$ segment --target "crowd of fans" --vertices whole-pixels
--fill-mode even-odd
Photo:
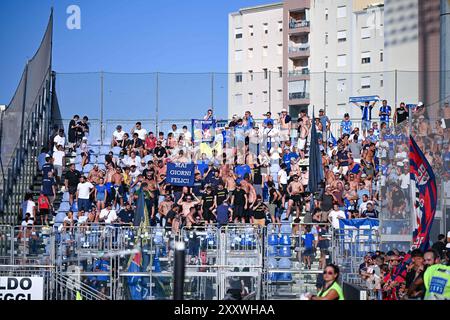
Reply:
[[[134,224],[137,200],[143,192],[150,225],[163,227],[176,233],[183,227],[248,223],[264,226],[271,223],[291,222],[316,224],[311,227],[311,234],[319,234],[318,224],[328,223],[335,229],[340,228],[339,219],[371,218],[378,219],[381,211],[389,213],[385,218],[405,222],[409,204],[409,130],[432,166],[439,183],[448,182],[450,175],[449,127],[435,119],[450,119],[450,108],[447,102],[440,108],[437,115],[431,116],[421,103],[414,107],[412,120],[406,104],[402,103],[394,112],[384,99],[378,108],[376,101],[356,105],[361,111],[361,118],[351,120],[349,113],[345,114],[339,126],[339,134],[333,135],[330,120],[322,108],[314,122],[304,110],[299,113],[296,121],[284,108],[275,119],[269,111],[263,120],[258,122],[248,110],[242,118],[235,114],[230,122],[213,126],[201,126],[192,132],[185,126],[180,129],[174,123],[169,132],[148,132],[139,121],[128,132],[119,124],[111,136],[110,153],[96,157],[95,145],[89,143],[89,129],[88,118],[75,115],[70,123],[66,141],[65,130],[56,128],[51,137],[51,146],[43,149],[38,159],[38,166],[42,173],[42,190],[35,204],[32,193],[27,194],[21,212],[22,226],[45,225],[57,220],[54,202],[58,193],[68,192],[70,209],[60,221],[60,230],[75,226],[103,225],[130,226]],[[384,299],[398,299],[407,292],[397,283],[394,291],[389,276],[397,277],[396,271],[391,275],[391,260],[416,261],[418,253],[403,254],[395,252],[371,254],[361,271],[362,276],[376,285]],[[312,125],[316,128],[324,175],[317,192],[312,195],[309,191],[308,157]],[[167,166],[170,162],[195,163],[195,177],[193,186],[185,187],[171,185],[166,181]],[[410,233],[410,225],[404,223],[398,230],[386,232],[405,234]],[[78,153],[78,164],[66,160],[66,154]],[[213,110],[209,110],[202,120],[214,120]],[[306,253],[303,262],[310,268],[311,262]],[[352,123],[356,120],[363,125],[359,128]],[[326,265],[321,253],[321,268]],[[405,266],[406,273],[415,264]],[[379,122],[375,120],[374,109],[379,117]]]
[[[38,159],[39,169],[43,171],[42,190],[36,207],[30,193],[26,197],[22,210],[22,219],[27,213],[36,224],[48,224],[57,192],[68,191],[70,204],[77,214],[68,213],[66,223],[133,223],[129,213],[135,209],[136,200],[140,192],[144,193],[151,224],[178,228],[182,225],[193,225],[216,222],[220,224],[247,222],[262,224],[287,220],[293,215],[295,222],[329,222],[337,229],[339,218],[378,218],[382,208],[387,208],[391,219],[403,219],[407,211],[409,191],[408,142],[408,113],[403,102],[394,112],[384,99],[379,108],[380,125],[371,117],[377,102],[356,105],[362,112],[362,128],[355,127],[348,113],[344,115],[337,138],[332,135],[330,121],[322,108],[314,123],[304,110],[295,121],[284,108],[275,120],[269,111],[262,122],[256,121],[248,110],[243,117],[235,115],[228,124],[201,130],[199,142],[196,132],[190,132],[185,125],[181,130],[174,123],[170,132],[149,132],[138,122],[127,133],[119,124],[112,135],[110,153],[92,162],[92,146],[88,144],[89,133],[88,118],[75,115],[70,123],[67,144],[63,129],[56,130],[51,138],[53,143],[47,150],[43,149]],[[425,109],[420,103],[415,110],[412,126],[417,143],[421,147],[439,179],[448,179],[450,171],[449,129],[424,121]],[[316,126],[324,173],[324,178],[317,193],[312,195],[308,192],[308,154],[312,125]],[[165,181],[168,162],[192,162],[196,164],[195,180],[193,187],[179,187],[170,185]],[[77,167],[73,162],[66,167],[65,151],[67,147],[70,153],[78,149],[81,159]],[[446,103],[442,109],[443,118],[450,115],[449,107]],[[212,109],[208,111],[203,120],[213,120]],[[85,176],[82,172],[88,164],[93,168]],[[314,210],[310,213],[311,201],[315,201]]]
[[[367,253],[359,268],[360,277],[365,283],[368,289],[375,293],[376,298],[380,300],[414,300],[433,299],[432,295],[436,293],[441,297],[448,299],[450,298],[450,284],[445,281],[439,284],[439,288],[435,286],[430,289],[430,279],[438,264],[444,271],[444,275],[449,272],[450,260],[450,231],[446,238],[445,234],[440,234],[437,240],[432,247],[425,251],[419,249],[415,249],[409,252],[403,252],[396,249],[385,253],[380,251],[372,252]],[[431,280],[431,287],[433,283]]]

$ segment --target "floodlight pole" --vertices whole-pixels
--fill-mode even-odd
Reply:
[[[159,72],[156,72],[156,98],[155,113],[156,129],[155,136],[158,136],[159,132]]]

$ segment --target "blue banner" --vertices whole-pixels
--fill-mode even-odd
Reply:
[[[354,97],[349,97],[349,103],[355,102],[359,102],[363,103],[367,101],[371,102],[372,101],[379,101],[380,99],[380,97],[378,96],[356,96]]]
[[[166,180],[168,184],[178,186],[193,186],[194,182],[195,164],[189,163],[167,163],[167,169]]]
[[[339,220],[340,228],[351,227],[358,229],[362,227],[369,227],[369,229],[375,229],[379,227],[379,220],[377,219],[368,218],[365,218],[361,219],[341,219]]]

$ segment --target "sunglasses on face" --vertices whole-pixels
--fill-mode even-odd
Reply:
[[[323,274],[326,275],[334,275],[333,271],[324,271]]]

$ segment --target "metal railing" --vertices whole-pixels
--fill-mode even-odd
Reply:
[[[292,29],[304,27],[310,27],[310,21],[306,20],[291,20],[289,23],[289,28]]]
[[[299,76],[304,75],[309,75],[310,73],[310,69],[306,67],[298,70],[292,70],[288,72],[288,76],[291,77]]]
[[[289,50],[288,48],[289,53],[295,53],[299,52],[301,53],[309,51],[310,48],[309,44],[305,44],[305,45],[297,47],[291,46],[289,46]]]
[[[289,100],[300,99],[308,99],[310,98],[310,94],[307,92],[290,92],[289,95]]]

